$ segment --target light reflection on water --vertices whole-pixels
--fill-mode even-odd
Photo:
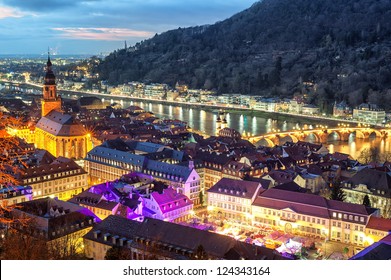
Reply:
[[[201,109],[159,104],[155,103],[138,101],[131,101],[123,100],[123,107],[125,108],[131,105],[139,106],[154,113],[158,118],[170,118],[179,119],[187,122],[190,127],[204,132],[210,135],[215,135],[216,131],[216,123],[218,110],[207,110]],[[259,116],[248,111],[248,114],[230,112],[225,115],[227,122],[227,126],[235,129],[242,133],[244,132],[258,135],[278,130],[285,131],[300,127],[304,128],[305,124],[315,127],[320,122],[314,120],[312,123],[307,120],[299,123],[297,119],[291,119],[277,116],[272,118]],[[355,159],[359,156],[361,151],[366,148],[373,147],[378,147],[381,153],[391,152],[390,139],[385,140],[380,138],[361,139],[351,136],[348,141],[341,141],[335,140],[335,134],[333,139],[331,135],[326,145],[330,152],[339,152],[349,154]],[[305,140],[312,142],[316,139],[309,137]]]

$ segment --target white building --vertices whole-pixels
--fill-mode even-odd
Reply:
[[[193,203],[188,197],[183,194],[179,193],[171,187],[163,190],[161,194],[157,192],[151,193],[150,198],[143,198],[144,208],[144,214],[146,217],[150,217],[171,222],[175,221],[176,222],[185,221],[190,218],[193,210]]]

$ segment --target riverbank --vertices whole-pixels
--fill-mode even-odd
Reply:
[[[291,113],[287,112],[275,112],[251,109],[252,108],[235,108],[226,106],[211,104],[206,104],[190,103],[178,101],[160,100],[156,99],[144,98],[122,95],[117,95],[98,93],[85,92],[81,92],[65,90],[59,90],[59,92],[66,93],[71,95],[92,96],[99,96],[105,99],[121,100],[126,99],[124,100],[143,102],[148,102],[156,104],[164,104],[174,106],[179,106],[187,108],[194,108],[206,110],[210,111],[217,110],[222,110],[229,113],[244,114],[251,116],[254,116],[266,118],[273,118],[279,120],[292,120],[292,118],[301,122],[309,121],[314,123],[320,121],[325,125],[336,125],[342,122],[349,123],[358,124],[359,122],[351,120],[331,118],[326,117]]]
[[[119,95],[107,94],[95,92],[77,91],[58,89],[58,92],[62,95],[64,94],[80,96],[97,96],[109,99],[118,100],[118,99],[123,100],[123,99],[131,101],[148,102],[158,104],[165,104],[175,106],[179,106],[187,108],[193,108],[202,109],[210,111],[217,110],[223,110],[230,113],[237,113],[266,118],[271,118],[284,121],[287,120],[296,120],[302,122],[308,121],[315,124],[321,120],[322,125],[333,126],[337,126],[338,123],[349,123],[357,125],[359,123],[363,123],[354,120],[350,120],[334,118],[324,116],[320,116],[301,114],[287,112],[259,110],[248,108],[235,108],[228,106],[212,104],[189,103],[187,102],[163,100],[136,97],[125,95]],[[2,83],[10,83],[22,87],[26,86],[27,87],[42,88],[41,85],[30,83],[20,83],[5,81],[0,81]]]

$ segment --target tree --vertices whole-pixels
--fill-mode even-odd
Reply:
[[[23,233],[11,228],[6,230],[4,238],[1,239],[0,248],[1,246],[1,259],[16,260],[45,260],[49,259],[49,253],[44,239],[37,238],[32,236],[28,234]]]
[[[195,254],[195,258],[199,260],[204,260],[208,259],[207,253],[206,252],[203,246],[200,243],[197,248]]]
[[[391,219],[391,198],[387,198],[389,199],[386,199],[386,203],[382,210],[383,210],[382,213],[382,217],[389,219]]]
[[[5,186],[11,188],[19,183],[15,176],[20,170],[22,168],[26,165],[22,159],[22,158],[26,153],[21,146],[22,140],[18,138],[8,134],[5,130],[8,126],[12,125],[15,127],[19,126],[22,122],[21,119],[15,118],[4,114],[0,112],[0,132],[2,132],[3,136],[0,136],[0,186]],[[9,214],[15,206],[5,203],[1,197],[0,202],[0,224],[4,224],[8,225],[14,221],[9,218]]]
[[[82,237],[87,232],[83,231],[71,233],[64,236],[47,242],[47,246],[49,255],[49,259],[62,260],[68,260],[85,259],[84,244]]]
[[[363,203],[361,203],[367,207],[371,207],[371,203],[368,195],[366,194],[363,199]]]
[[[380,150],[376,147],[372,147],[370,148],[366,148],[362,150],[357,160],[360,162],[364,164],[367,164],[372,162],[376,163],[380,162]]]
[[[203,205],[204,201],[204,196],[203,191],[200,191],[199,194],[200,205]]]
[[[105,256],[105,260],[127,260],[131,259],[131,253],[130,249],[122,247],[113,247],[109,249],[108,249]]]
[[[344,201],[346,197],[346,195],[343,190],[342,190],[340,181],[339,180],[335,180],[332,184],[332,190],[330,196],[330,198],[331,200]]]

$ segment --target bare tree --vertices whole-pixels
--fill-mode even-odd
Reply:
[[[9,135],[5,130],[8,125],[12,125],[17,126],[21,124],[21,120],[16,118],[11,117],[0,112],[0,187],[5,187],[12,188],[18,184],[18,181],[15,175],[26,165],[22,159],[27,153],[25,149],[21,146],[22,140],[16,137]],[[2,196],[0,199],[0,224],[4,224],[9,225],[13,220],[9,218],[9,214],[15,206],[7,203],[4,201]]]
[[[372,147],[370,148],[366,148],[362,150],[358,158],[358,161],[364,164],[367,164],[372,162],[377,163],[381,162],[381,157],[380,150],[376,147]]]
[[[77,232],[71,233],[47,242],[48,253],[49,259],[64,260],[83,259],[85,258],[84,243],[82,237],[87,232],[83,231],[79,231]]]
[[[48,259],[48,252],[46,244],[44,237],[37,237],[32,235],[31,233],[33,229],[30,225],[23,228],[28,229],[22,232],[13,228],[7,228],[4,232],[4,238],[2,238],[0,243],[1,253],[1,259],[16,260],[44,260]]]
[[[122,247],[113,247],[108,250],[107,251],[105,257],[106,260],[128,260],[132,259],[132,254],[130,249]]]
[[[383,209],[382,215],[384,218],[391,219],[391,198],[388,198],[386,201],[386,203]]]

